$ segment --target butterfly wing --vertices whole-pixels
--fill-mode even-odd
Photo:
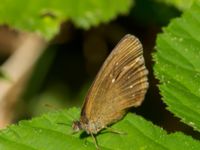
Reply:
[[[143,52],[141,43],[137,38],[131,35],[126,35],[118,44],[111,53],[108,57],[104,63],[90,89],[83,105],[81,115],[81,120],[89,120],[93,122],[99,122],[102,126],[106,126],[115,122],[121,119],[125,114],[127,109],[134,106],[139,106],[142,102],[146,93],[148,86],[147,76],[148,72],[144,64]]]

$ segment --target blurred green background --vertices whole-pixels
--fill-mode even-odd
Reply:
[[[149,78],[150,86],[143,104],[139,107],[131,110],[143,116],[147,119],[171,132],[179,130],[197,137],[197,135],[191,128],[183,124],[168,111],[165,109],[165,105],[162,101],[157,87],[158,81],[154,78],[152,69],[153,65],[151,54],[154,52],[155,40],[158,33],[162,31],[161,29],[169,23],[170,19],[180,16],[181,12],[176,8],[160,1],[152,0],[135,0],[134,5],[128,14],[119,16],[108,23],[103,23],[95,27],[85,30],[78,28],[70,21],[64,22],[61,26],[59,34],[53,39],[51,41],[47,49],[35,66],[34,72],[24,93],[20,102],[17,106],[16,122],[22,119],[26,119],[43,114],[49,111],[54,111],[58,109],[64,109],[76,106],[81,107],[82,104],[87,91],[95,77],[103,62],[120,39],[126,34],[132,34],[138,37],[143,45],[146,64],[149,71]],[[0,62],[2,63],[9,57],[9,53],[0,53]],[[12,47],[6,46],[0,48],[8,51]],[[0,34],[0,36],[5,36],[4,34]]]

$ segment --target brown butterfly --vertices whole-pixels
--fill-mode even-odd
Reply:
[[[98,147],[94,134],[96,134],[103,129],[107,128],[110,125],[122,119],[127,112],[130,107],[136,107],[141,105],[148,87],[147,75],[148,73],[144,63],[143,52],[142,46],[140,42],[135,36],[131,35],[126,35],[118,44],[111,53],[105,61],[102,67],[96,77],[86,97],[82,108],[80,120],[78,121],[74,121],[72,126],[74,131],[84,130],[85,131],[92,136],[95,141],[96,147]]]

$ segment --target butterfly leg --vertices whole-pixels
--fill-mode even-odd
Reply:
[[[92,137],[95,144],[97,150],[101,150],[100,149],[98,145],[97,140],[94,134],[92,133],[90,133],[91,137]]]
[[[106,127],[105,129],[109,132],[113,132],[112,133],[126,135],[127,133],[126,132],[122,132],[117,130],[110,127]]]
[[[60,122],[55,123],[57,124],[66,126],[70,126],[71,128],[71,124],[64,123]],[[77,131],[72,130],[68,133],[71,135],[73,135],[79,132]]]

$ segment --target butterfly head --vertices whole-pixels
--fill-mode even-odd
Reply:
[[[82,131],[82,126],[80,122],[81,121],[74,121],[72,125],[73,130],[76,132],[80,131],[81,129]]]

